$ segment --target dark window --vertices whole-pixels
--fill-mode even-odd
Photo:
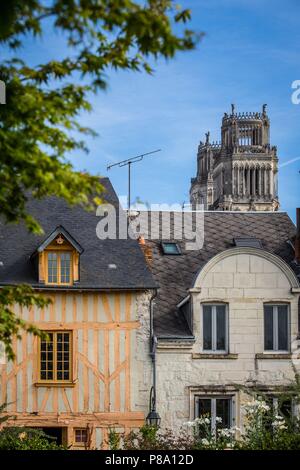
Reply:
[[[267,351],[289,351],[289,338],[288,330],[289,332],[288,319],[288,305],[264,305],[264,349]]]
[[[219,428],[230,428],[232,425],[232,397],[211,397],[209,398],[197,396],[195,400],[196,400],[196,408],[195,417],[208,417],[211,421],[211,430],[214,431]]]
[[[262,243],[260,239],[258,239],[251,237],[236,237],[238,238],[234,238],[234,244],[238,247],[247,247],[262,248]]]
[[[66,434],[67,436],[67,428],[59,427],[45,427],[41,428],[37,428],[40,429],[46,434],[45,438],[51,443],[55,443],[58,445],[66,445],[67,443]]]
[[[173,242],[162,242],[162,249],[164,254],[169,255],[180,255],[181,253],[180,249],[177,243]]]
[[[75,442],[79,444],[83,444],[87,442],[87,429],[85,428],[77,428],[79,429],[75,429]]]
[[[203,351],[227,351],[227,334],[228,330],[227,323],[227,314],[225,305],[203,305]]]
[[[211,307],[209,306],[204,306],[203,309],[203,349],[206,350],[212,350],[212,316]]]
[[[269,431],[273,431],[272,425],[273,417],[271,417],[275,415],[279,415],[288,420],[288,421],[293,418],[293,399],[291,398],[279,396],[267,395],[266,397],[262,397],[270,407],[270,412],[265,417],[264,422],[265,426]]]

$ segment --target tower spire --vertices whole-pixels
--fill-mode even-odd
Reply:
[[[231,115],[225,113],[222,120],[221,133],[221,143],[210,141],[210,133],[206,132],[206,145],[199,146],[197,162],[197,177],[192,179],[190,191],[191,204],[203,203],[205,208],[211,210],[229,210],[246,211],[250,210],[263,211],[273,211],[279,208],[277,184],[278,160],[276,147],[270,145],[269,137],[270,133],[270,124],[267,114],[267,105],[263,103],[261,112],[242,112],[236,113],[236,106],[231,104]]]

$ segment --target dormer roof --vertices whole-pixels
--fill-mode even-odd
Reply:
[[[33,199],[29,197],[26,208],[31,215],[38,220],[44,231],[44,235],[37,235],[29,233],[24,223],[14,224],[9,224],[0,218],[0,268],[0,286],[25,283],[39,289],[58,290],[62,289],[73,290],[142,290],[155,288],[156,284],[145,261],[144,256],[137,240],[120,238],[114,239],[100,239],[97,235],[97,226],[104,216],[97,215],[95,211],[84,210],[80,205],[69,205],[65,200],[53,196],[41,199]],[[33,253],[37,255],[60,233],[80,253],[80,277],[78,282],[71,286],[50,286],[39,282],[37,274],[36,264],[32,262]],[[119,204],[118,198],[108,178],[101,178],[100,182],[105,189],[103,196],[104,201],[114,206],[116,211],[117,223],[119,215],[125,217]]]
[[[67,240],[72,247],[80,254],[84,251],[82,247],[68,231],[61,225],[60,225],[55,228],[55,229],[38,247],[36,251],[39,253],[43,251],[60,235],[64,238],[63,239]]]

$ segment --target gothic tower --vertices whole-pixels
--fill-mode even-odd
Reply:
[[[192,205],[203,204],[205,209],[209,210],[266,211],[275,211],[279,208],[277,185],[278,160],[276,147],[270,145],[270,122],[266,112],[266,105],[263,105],[261,113],[236,113],[234,104],[230,115],[225,113],[222,120],[221,135],[221,142],[211,142],[209,132],[207,133],[205,142],[200,142],[197,158],[197,176],[191,180],[190,199]]]

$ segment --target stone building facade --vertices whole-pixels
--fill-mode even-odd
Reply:
[[[159,288],[157,296],[154,300],[154,331],[157,338],[157,409],[162,419],[162,425],[178,431],[184,423],[204,414],[210,414],[214,426],[216,416],[221,416],[224,427],[243,426],[243,403],[251,398],[240,387],[247,387],[267,395],[274,405],[278,404],[278,393],[284,389],[288,392],[290,384],[295,381],[294,366],[299,367],[299,338],[300,254],[294,225],[287,214],[279,212],[256,212],[206,211],[204,215],[204,245],[198,249],[188,250],[186,244],[191,238],[180,240],[172,236],[167,240],[147,241],[147,245],[152,254],[151,269]],[[285,405],[292,413],[299,413],[292,395]],[[170,213],[170,227],[175,227],[175,215]],[[185,222],[191,227],[193,214],[189,213],[191,220]]]
[[[179,339],[172,341],[164,339],[159,340],[157,360],[158,407],[161,412],[164,425],[178,430],[184,422],[195,419],[204,409],[204,403],[211,411],[215,399],[220,411],[216,411],[227,425],[243,427],[243,403],[250,398],[240,390],[240,386],[254,387],[275,398],[277,390],[291,383],[295,379],[292,366],[293,348],[297,348],[298,322],[298,307],[299,285],[295,275],[285,263],[278,257],[254,248],[233,248],[215,256],[203,267],[190,290],[191,306],[193,313],[193,340]],[[264,339],[264,310],[271,305],[287,306],[289,321],[289,343],[285,351],[266,350]],[[204,341],[205,308],[212,305],[226,308],[227,323],[226,327],[227,343],[224,351],[206,351]],[[294,414],[298,411],[292,403]]]
[[[279,208],[277,175],[278,171],[278,160],[276,147],[270,145],[270,121],[266,111],[266,105],[262,107],[262,112],[237,113],[233,104],[230,114],[225,113],[222,120],[221,133],[221,142],[210,142],[210,132],[207,133],[205,142],[200,142],[197,158],[197,176],[191,180],[190,201],[192,205],[203,204],[205,210],[275,211]]]

